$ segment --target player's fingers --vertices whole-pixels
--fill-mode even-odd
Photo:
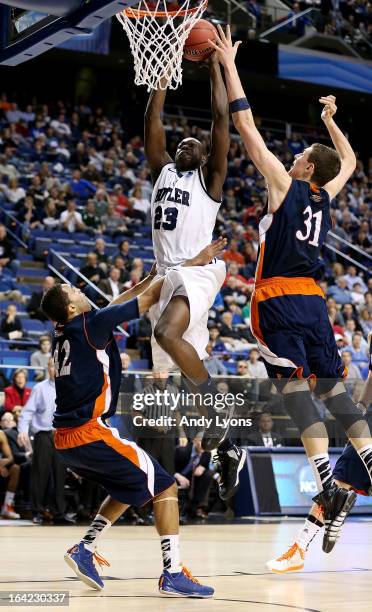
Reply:
[[[229,43],[231,43],[231,29],[229,24],[227,24],[226,29],[226,37]]]
[[[219,24],[217,25],[219,36],[223,43],[227,43],[227,40],[224,32],[221,26]]]
[[[213,41],[209,39],[208,38],[208,42],[215,50],[219,51],[221,50],[221,46],[215,43],[218,43],[217,39],[216,41]],[[222,44],[221,41],[219,41],[220,45]]]

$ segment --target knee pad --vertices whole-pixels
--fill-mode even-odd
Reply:
[[[368,427],[368,425],[362,410],[354,403],[346,392],[344,392],[325,400],[326,407],[332,415],[342,426],[346,432],[359,421],[364,422],[366,427]]]
[[[284,408],[299,430],[301,435],[302,435],[305,430],[318,423],[323,423],[309,391],[296,391],[298,392],[288,393],[283,396],[284,404]]]

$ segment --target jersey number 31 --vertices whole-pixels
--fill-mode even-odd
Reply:
[[[305,232],[298,230],[296,233],[296,238],[302,241],[308,241],[308,244],[316,247],[319,246],[319,237],[321,228],[322,218],[322,210],[315,213],[312,212],[311,206],[308,206],[303,213],[305,217],[304,221],[305,227]],[[313,224],[313,219],[315,222],[315,227],[312,239],[310,241],[309,239],[312,232]]]

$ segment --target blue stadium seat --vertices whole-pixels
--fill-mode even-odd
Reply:
[[[34,268],[24,268],[20,267],[17,272],[17,276],[20,277],[34,277],[43,278],[48,275],[47,274],[47,270],[46,269]]]
[[[236,374],[237,370],[237,366],[236,362],[232,362],[228,361],[226,362],[224,362],[224,364],[229,374]]]
[[[44,324],[40,321],[36,319],[27,319],[22,322],[22,323],[24,331],[28,333],[28,335],[33,336],[39,336],[46,333],[46,329]]]
[[[131,364],[132,368],[132,369],[139,370],[145,370],[149,369],[149,361],[146,359],[134,359]]]
[[[9,362],[7,359],[16,357],[27,360],[24,364],[25,365],[29,365],[30,356],[33,351],[31,350],[17,350],[7,349],[3,349],[1,350],[0,359],[1,363],[7,363],[11,364],[13,362]]]

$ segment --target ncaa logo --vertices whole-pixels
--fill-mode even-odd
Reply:
[[[316,482],[314,478],[312,470],[309,464],[300,469],[299,474],[299,489],[301,494],[307,495],[311,497],[317,493],[317,489]]]
[[[321,202],[322,200],[322,196],[316,195],[317,194],[312,194],[311,196],[310,194],[310,199],[317,203]]]

